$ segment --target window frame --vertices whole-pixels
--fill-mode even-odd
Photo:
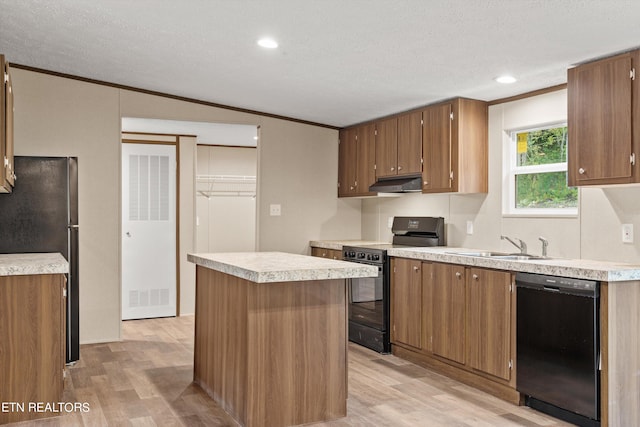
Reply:
[[[559,163],[552,163],[537,165],[517,166],[517,133],[525,132],[529,132],[568,126],[566,121],[557,121],[548,123],[504,130],[503,135],[503,189],[502,193],[503,205],[502,213],[504,217],[577,217],[579,213],[580,199],[580,193],[578,189],[578,206],[574,208],[573,207],[561,208],[516,208],[516,175],[533,174],[555,172],[568,172],[567,162]]]

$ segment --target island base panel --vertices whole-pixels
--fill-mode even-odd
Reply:
[[[196,334],[194,368],[194,380],[233,417],[245,426],[287,426],[346,417],[347,379],[346,299],[345,279],[330,280],[266,283],[256,283],[198,266],[196,296]]]

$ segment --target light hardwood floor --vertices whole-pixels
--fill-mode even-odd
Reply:
[[[7,424],[13,426],[235,426],[239,425],[221,409],[197,386],[192,383],[194,319],[191,315],[183,317],[129,321],[123,322],[123,342],[83,345],[81,349],[81,360],[68,370],[65,387],[65,402],[88,402],[90,410],[84,413],[78,412],[31,422]],[[447,426],[464,427],[487,426],[569,426],[567,424],[525,407],[518,407],[445,377],[390,355],[381,355],[357,345],[349,343],[349,385],[348,416],[331,422],[311,424],[315,427],[362,426]]]

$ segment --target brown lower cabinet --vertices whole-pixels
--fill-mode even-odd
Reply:
[[[64,294],[65,276],[61,274],[45,275],[0,276],[0,400],[3,406],[0,411],[0,424],[16,422],[37,418],[60,415],[55,406],[62,401],[65,363],[65,299]]]
[[[342,260],[343,258],[341,250],[328,249],[316,247],[311,247],[311,255],[313,256],[331,259],[338,260]]]
[[[515,294],[513,290],[513,276],[511,272],[399,258],[392,258],[391,299],[391,337],[393,354],[447,375],[516,404],[521,403],[519,394],[515,389]]]

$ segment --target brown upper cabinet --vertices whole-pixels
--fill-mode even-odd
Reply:
[[[488,189],[488,107],[487,102],[461,98],[456,99],[426,107],[422,112],[423,118],[423,134],[422,138],[424,163],[423,168],[423,193],[447,192],[472,193],[486,193]]]
[[[376,122],[376,177],[381,178],[410,175],[419,175],[422,171],[422,112],[418,111]]]
[[[0,92],[0,193],[6,193],[11,192],[15,179],[15,172],[13,168],[13,159],[14,155],[13,144],[13,114],[14,110],[13,103],[13,91],[9,67],[9,63],[5,61],[4,55],[0,55],[0,67],[3,83]]]
[[[456,192],[461,193],[486,193],[488,189],[488,107],[486,102],[461,98],[451,100],[355,127],[344,128],[340,132],[339,173],[339,197],[352,196],[368,196],[377,194],[367,191],[376,179],[406,176],[422,176],[423,185],[422,193]]]
[[[368,124],[357,127],[344,129],[340,130],[338,177],[338,196],[340,197],[376,195],[374,193],[369,192],[369,187],[375,183],[375,124]]]
[[[635,157],[640,145],[640,132],[636,128],[640,123],[640,89],[635,77],[635,68],[640,62],[640,51],[637,50],[577,66],[568,70],[568,182],[570,186],[619,184],[640,182],[640,169]]]

